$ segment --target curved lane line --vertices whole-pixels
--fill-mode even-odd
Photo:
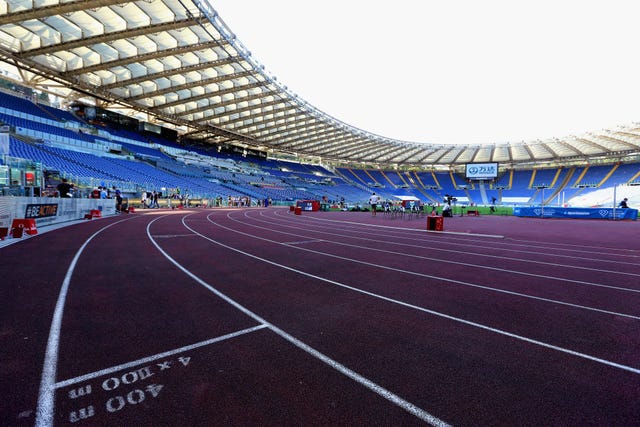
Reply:
[[[558,250],[569,252],[574,252],[599,255],[603,251],[615,251],[610,253],[620,257],[640,258],[639,251],[634,249],[630,249],[590,246],[551,242],[530,242],[525,240],[506,237],[498,243],[502,246],[513,246],[524,247],[528,249],[533,247],[545,249],[549,247],[554,247]],[[352,223],[358,225],[366,226],[369,224],[350,221],[344,221],[330,220],[313,216],[305,216],[304,218],[312,221],[321,222],[327,221],[341,223]],[[379,226],[388,228],[391,230],[396,229],[401,232],[406,231],[411,231],[415,233],[434,234],[420,228],[412,228],[385,226]],[[469,241],[489,242],[489,240],[469,239],[465,239],[458,243],[451,244],[462,245]],[[288,213],[283,215],[282,212],[274,211],[273,218],[286,218]],[[527,252],[515,249],[506,249],[510,251],[521,252]],[[465,236],[467,233],[458,233],[458,235]],[[594,251],[583,250],[591,247]],[[451,237],[451,240],[460,241],[454,237]],[[494,236],[492,235],[481,235],[479,234],[475,236]],[[610,262],[619,262],[612,260],[604,260]],[[561,256],[572,257],[568,255],[557,255]],[[545,252],[535,252],[541,254]]]
[[[59,346],[62,318],[67,294],[72,276],[76,265],[82,253],[91,240],[107,229],[122,222],[130,220],[132,218],[126,218],[110,224],[97,231],[88,238],[78,250],[70,264],[62,284],[56,304],[48,338],[38,398],[36,414],[35,426],[39,427],[52,426],[53,422],[55,402],[54,400]]]
[[[397,268],[360,260],[302,247],[286,242],[280,242],[263,237],[235,230],[210,220],[211,223],[230,231],[257,239],[328,257],[365,265],[385,270],[393,271],[414,276],[433,279],[464,286],[531,299],[602,313],[610,315],[619,316],[640,320],[640,316],[606,310],[588,306],[557,300],[527,294],[463,281],[444,277]],[[457,263],[463,265],[536,277],[547,278],[567,282],[634,292],[640,292],[640,290],[632,290],[588,282],[578,281],[550,276],[545,276],[532,273],[520,272],[513,270],[500,269],[495,267],[487,267],[464,263]],[[327,240],[323,241],[327,243],[389,253],[422,259],[438,261],[438,259],[419,256],[348,244]],[[255,225],[241,222],[248,226],[298,237],[310,238],[307,236],[284,232]],[[231,221],[240,222],[234,219],[229,217]]]
[[[443,421],[381,386],[334,360],[279,328],[243,306],[203,280],[181,265],[159,246],[153,238],[149,230],[152,223],[162,218],[158,217],[147,225],[147,233],[149,238],[163,256],[188,276],[205,288],[249,317],[266,326],[277,335],[346,376],[422,420],[434,426],[446,427],[450,425]],[[238,252],[242,252],[212,240],[189,227],[184,221],[189,215],[182,218],[182,222],[185,228],[205,239]]]
[[[484,330],[546,348],[616,368],[640,375],[640,369],[618,363],[540,341],[503,330],[460,318],[436,311],[428,309],[361,289],[357,288],[329,279],[312,274],[290,267],[275,262],[243,251],[212,239],[197,232],[185,224],[185,227],[204,238],[215,244],[249,257],[283,269],[297,273],[301,275],[315,279],[376,298],[443,318]],[[210,220],[212,224],[237,232],[237,230],[230,229],[215,222]],[[307,250],[294,246],[288,246],[296,249]]]
[[[640,277],[639,273],[622,272],[618,270],[609,270],[562,264],[508,256],[496,255],[480,252],[471,252],[460,249],[450,249],[439,247],[437,251],[452,253],[456,255],[463,254],[481,257],[501,259],[525,263],[539,264],[559,267],[563,267],[608,273]],[[576,256],[544,253],[511,249],[495,248],[490,249],[503,250],[529,255],[528,254],[548,256],[552,256],[555,258],[564,258],[591,261],[595,259],[600,262],[623,265],[628,265],[637,266],[638,262],[628,262],[612,260],[603,260],[599,258],[583,257]],[[372,238],[370,234],[354,230],[353,233],[364,234],[368,237],[349,236],[345,236],[354,239],[366,240],[374,242],[381,242],[397,246],[404,246],[414,248],[424,249],[424,246],[406,243],[405,242],[409,240],[419,240],[411,237],[407,238],[402,238],[403,242],[383,241]],[[245,213],[245,217],[257,221],[274,224],[265,220],[259,220]],[[320,229],[324,233],[341,237],[346,235],[326,232],[326,229]],[[469,246],[459,243],[453,243],[453,245],[462,246]],[[315,232],[321,231],[307,228],[308,231]],[[282,225],[294,229],[293,225]],[[235,221],[240,221],[227,215],[231,219]]]

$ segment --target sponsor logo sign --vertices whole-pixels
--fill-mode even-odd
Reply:
[[[27,204],[25,212],[25,219],[42,218],[47,217],[56,216],[58,212],[58,203],[54,204]]]

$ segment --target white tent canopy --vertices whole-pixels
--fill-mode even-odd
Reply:
[[[392,197],[394,197],[403,201],[419,201],[420,199],[414,196],[402,195],[395,195]]]

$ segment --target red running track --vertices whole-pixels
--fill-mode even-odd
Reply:
[[[2,271],[0,328],[0,419],[3,425],[412,425],[639,425],[640,419],[640,248],[637,222],[555,220],[493,216],[445,218],[445,233],[424,231],[426,220],[346,212],[305,212],[300,216],[281,208],[236,210],[148,211],[82,223],[40,234],[0,249]]]

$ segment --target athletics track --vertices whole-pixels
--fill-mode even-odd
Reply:
[[[0,248],[0,425],[9,426],[340,425],[640,425],[640,241],[636,222],[556,220],[493,216],[445,218],[445,232],[426,232],[424,218],[410,220],[350,212],[304,212],[299,216],[283,208],[154,210],[84,222],[39,234]]]

